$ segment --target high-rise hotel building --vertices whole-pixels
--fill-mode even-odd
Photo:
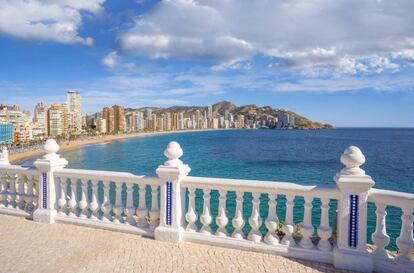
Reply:
[[[69,123],[68,126],[69,131],[73,133],[80,133],[82,130],[82,114],[81,99],[81,95],[76,91],[71,90],[67,92],[67,99],[66,103],[68,110]]]
[[[46,113],[46,121],[47,135],[50,136],[54,137],[63,135],[68,133],[69,119],[67,106],[64,104],[52,104],[47,108]]]
[[[111,107],[107,107],[103,108],[102,113],[102,118],[106,120],[106,129],[107,133],[124,133],[126,129],[126,122],[124,108],[121,106],[115,105]]]

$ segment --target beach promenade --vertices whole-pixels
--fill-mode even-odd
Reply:
[[[0,246],[0,272],[134,272],[281,272],[352,272],[344,270],[335,269],[332,265],[287,258],[275,255],[230,249],[205,245],[184,242],[178,245],[146,238],[135,235],[56,223],[52,225],[44,223],[39,223],[19,217],[0,215],[0,234],[2,234],[2,242]]]

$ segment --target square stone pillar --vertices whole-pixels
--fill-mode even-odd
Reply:
[[[159,225],[155,230],[155,239],[158,240],[178,243],[182,241],[183,233],[184,229],[183,229],[185,201],[185,189],[181,189],[180,181],[183,177],[187,176],[191,169],[180,160],[178,159],[184,154],[180,146],[177,142],[170,142],[164,152],[164,154],[168,159],[164,164],[159,166],[156,171],[157,175],[162,181],[160,189],[160,221]]]
[[[350,146],[344,152],[341,157],[341,161],[345,166],[334,178],[335,181],[340,191],[340,196],[338,201],[337,236],[337,245],[334,251],[334,265],[338,268],[363,272],[372,272],[373,268],[372,256],[368,253],[366,244],[367,222],[367,204],[368,192],[374,184],[374,182],[371,177],[365,174],[365,171],[359,167],[365,163],[365,158],[360,149],[354,146]]]
[[[68,163],[66,159],[60,157],[57,153],[60,148],[54,139],[48,139],[45,144],[44,149],[47,153],[41,159],[37,159],[34,163],[34,165],[41,173],[39,178],[38,193],[38,205],[37,209],[33,212],[33,221],[43,222],[54,223],[54,219],[56,214],[56,196],[57,196],[54,178],[54,171],[60,169],[64,168]]]

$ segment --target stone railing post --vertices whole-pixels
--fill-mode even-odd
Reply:
[[[162,181],[160,189],[160,221],[159,225],[155,230],[155,239],[165,241],[177,243],[182,242],[183,231],[185,200],[185,189],[182,189],[180,185],[180,181],[183,177],[187,176],[190,171],[190,167],[178,159],[183,155],[183,151],[177,142],[170,142],[164,151],[164,155],[169,159],[164,164],[159,166],[156,171],[157,175]]]
[[[338,268],[363,272],[372,272],[373,268],[372,257],[367,251],[366,246],[367,222],[367,202],[368,192],[374,184],[374,182],[371,177],[365,174],[365,171],[359,167],[365,163],[365,157],[359,148],[354,146],[349,146],[344,152],[341,157],[341,161],[345,166],[334,178],[335,181],[340,191],[340,196],[338,201],[337,228],[337,245],[334,251],[334,265]]]
[[[39,178],[38,193],[38,206],[33,215],[33,221],[43,222],[54,223],[54,219],[57,212],[55,206],[57,196],[54,178],[54,171],[65,167],[68,163],[66,159],[60,157],[57,153],[60,148],[54,139],[48,139],[44,145],[44,149],[46,153],[41,159],[37,159],[34,163],[34,165],[41,173]]]
[[[1,152],[0,153],[0,166],[6,166],[10,165],[9,159],[8,156],[8,151],[6,147],[3,147]]]

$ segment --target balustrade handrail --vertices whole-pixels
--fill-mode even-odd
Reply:
[[[259,193],[263,192],[275,194],[286,194],[302,196],[310,196],[314,197],[335,199],[339,197],[339,190],[336,185],[313,185],[307,186],[289,182],[266,181],[254,180],[231,179],[225,178],[213,178],[201,177],[187,176],[181,179],[181,185],[184,187],[199,188],[233,191],[238,191],[255,192]]]
[[[379,189],[378,189],[373,188],[368,191],[368,201],[371,202],[403,208],[414,210],[414,194],[407,193],[395,191]]]
[[[106,181],[110,181],[120,183],[139,183],[141,182],[148,185],[160,185],[161,181],[159,178],[142,175],[135,175],[131,173],[125,172],[118,172],[108,171],[94,170],[72,169],[65,168],[55,171],[54,174],[57,177],[74,178],[87,180]]]
[[[40,171],[34,167],[30,166],[31,167],[24,167],[17,165],[3,165],[5,166],[0,166],[0,174],[15,174],[34,175],[40,175]]]

